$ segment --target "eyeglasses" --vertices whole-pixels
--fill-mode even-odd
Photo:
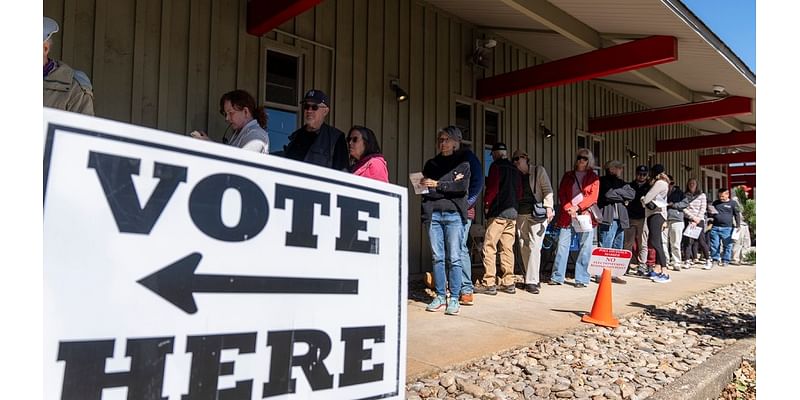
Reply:
[[[517,156],[519,157],[515,157],[511,160],[515,162],[516,162],[521,159],[528,160],[528,158],[524,156]]]
[[[576,161],[587,161],[588,163],[589,158],[585,156],[579,155],[576,157]]]
[[[441,143],[446,142],[450,140],[450,139],[449,135],[448,137],[442,137],[438,138],[438,142]]]
[[[359,141],[359,137],[355,136],[354,136],[347,138],[347,142],[350,143],[355,143]]]
[[[304,109],[302,110],[309,110],[316,111],[320,108],[324,108],[327,106],[322,105],[322,106],[317,104],[305,103],[302,108]]]

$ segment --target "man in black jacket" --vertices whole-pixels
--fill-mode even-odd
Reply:
[[[490,166],[489,175],[486,180],[486,190],[484,198],[487,221],[483,247],[484,275],[481,285],[474,288],[475,293],[494,295],[497,293],[496,256],[499,241],[501,264],[500,290],[510,294],[515,293],[513,244],[515,240],[516,220],[518,213],[518,201],[522,196],[521,177],[519,171],[508,158],[506,145],[498,142],[492,146],[492,157],[494,161]]]
[[[301,104],[304,112],[304,126],[292,133],[289,137],[289,143],[285,146],[284,157],[342,171],[347,171],[349,163],[349,154],[345,137],[343,132],[325,123],[324,120],[330,110],[330,102],[328,96],[320,90],[313,89],[307,92]]]
[[[598,225],[599,243],[600,247],[619,249],[623,249],[624,233],[630,226],[626,204],[635,198],[636,192],[629,184],[622,180],[625,165],[616,159],[606,163],[606,174],[600,178],[600,186],[597,206],[601,209],[603,217]],[[626,281],[618,277],[614,277],[611,281],[625,285]]]
[[[647,249],[647,236],[645,228],[645,213],[644,208],[640,200],[650,189],[648,178],[649,168],[643,164],[636,167],[636,179],[629,184],[636,192],[634,199],[628,202],[627,209],[630,227],[625,230],[623,248],[632,252],[634,243],[637,245],[638,253],[633,256],[630,264],[639,266],[639,273],[647,273],[646,269]]]

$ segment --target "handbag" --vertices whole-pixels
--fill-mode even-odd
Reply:
[[[535,196],[535,192],[534,195],[534,201],[531,214],[534,220],[543,221],[547,219],[547,214],[546,209],[543,204],[543,202],[536,201]],[[537,186],[538,170],[538,166],[536,166],[534,171],[534,193],[538,186]]]

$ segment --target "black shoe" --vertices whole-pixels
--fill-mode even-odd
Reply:
[[[551,280],[548,283],[549,285],[554,286],[558,285],[562,285],[564,283],[560,282]]]
[[[627,281],[619,277],[612,277],[612,279],[611,279],[613,283],[622,284],[627,284]]]
[[[513,284],[511,285],[501,285],[499,286],[499,290],[505,293],[511,294],[515,294],[516,290],[515,285]]]
[[[474,287],[474,293],[489,295],[496,295],[497,293],[497,288],[495,285],[489,286],[477,285],[475,286]]]
[[[586,284],[580,283],[576,283],[574,286],[577,288],[586,288],[587,286]]]
[[[540,289],[538,284],[525,284],[525,285],[524,289],[528,292],[532,294],[538,294],[540,293]]]

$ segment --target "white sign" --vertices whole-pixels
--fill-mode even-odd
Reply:
[[[611,270],[612,277],[617,277],[625,274],[632,256],[632,252],[628,250],[605,248],[595,248],[592,252],[588,269],[590,276],[598,276],[602,274],[604,267]]]
[[[314,399],[403,398],[406,367],[407,189],[299,162],[102,119],[44,109],[44,390],[46,399],[222,399],[303,398]]]

